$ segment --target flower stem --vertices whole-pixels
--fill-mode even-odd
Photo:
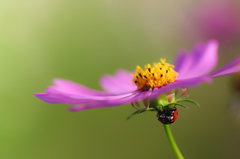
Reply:
[[[163,124],[168,138],[172,148],[177,158],[178,159],[184,159],[184,158],[181,153],[175,141],[171,132],[171,130],[169,126],[169,124]]]

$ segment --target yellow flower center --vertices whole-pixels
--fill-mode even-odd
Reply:
[[[166,84],[174,82],[178,74],[178,73],[174,71],[174,65],[172,65],[168,63],[164,62],[167,60],[165,59],[160,59],[161,62],[155,63],[154,62],[152,67],[150,64],[145,65],[145,69],[144,72],[140,66],[138,66],[136,67],[136,71],[134,75],[133,73],[133,80],[132,80],[137,87],[139,89],[148,90],[151,86],[151,88],[160,87]]]

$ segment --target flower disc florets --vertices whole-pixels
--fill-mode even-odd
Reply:
[[[166,84],[174,82],[178,74],[178,73],[174,71],[174,65],[172,65],[168,63],[164,62],[167,60],[165,59],[160,59],[161,62],[155,63],[154,62],[152,67],[150,64],[146,65],[145,64],[145,68],[144,72],[140,66],[138,66],[136,67],[136,71],[134,75],[133,73],[133,80],[132,80],[137,87],[139,91],[141,89],[143,90],[147,90],[150,88],[160,87]]]

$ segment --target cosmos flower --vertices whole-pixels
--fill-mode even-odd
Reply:
[[[207,1],[202,3],[202,5],[197,5],[191,15],[194,26],[193,28],[197,29],[196,33],[199,33],[199,37],[200,36],[206,39],[207,38],[214,38],[218,40],[222,43],[230,43],[234,41],[238,36],[239,38],[240,28],[240,13],[238,8],[236,4],[235,5],[233,1],[218,1],[217,3],[212,1]]]
[[[165,59],[161,59],[160,62],[146,65],[144,69],[139,66],[136,67],[135,73],[124,70],[119,70],[113,75],[103,75],[100,80],[100,84],[104,91],[99,91],[90,89],[82,85],[67,80],[59,79],[54,79],[53,81],[54,85],[47,88],[45,93],[39,93],[33,94],[38,98],[48,103],[57,104],[63,104],[74,105],[68,110],[77,111],[88,109],[110,107],[118,106],[129,103],[133,105],[138,105],[141,100],[147,109],[149,106],[149,102],[157,98],[163,94],[171,94],[171,91],[181,88],[185,94],[187,87],[198,85],[203,82],[211,82],[212,78],[233,73],[240,71],[240,57],[237,58],[221,68],[211,73],[208,73],[217,65],[218,57],[217,52],[218,44],[215,40],[211,40],[206,43],[199,43],[194,46],[190,53],[183,50],[179,52],[176,59],[175,66],[165,62]]]

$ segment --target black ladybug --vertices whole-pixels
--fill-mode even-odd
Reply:
[[[176,107],[167,107],[162,110],[159,110],[157,116],[159,121],[163,123],[164,124],[170,124],[176,121],[176,120],[178,116],[178,111]]]

